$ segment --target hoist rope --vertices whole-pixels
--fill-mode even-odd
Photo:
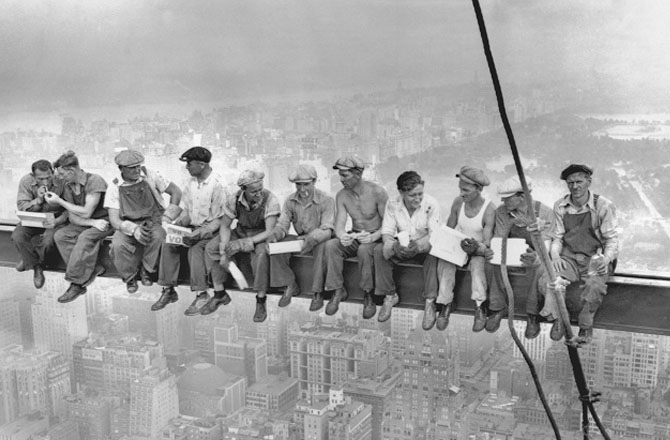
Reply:
[[[512,153],[516,170],[525,195],[530,222],[535,224],[537,220],[534,211],[531,197],[509,119],[507,115],[500,83],[491,50],[482,10],[478,0],[472,0],[488,67],[491,77],[502,122]],[[610,440],[597,414],[593,405],[594,400],[588,388],[581,364],[576,345],[572,342],[574,338],[565,301],[564,289],[556,289],[552,287],[548,289],[548,295],[555,295],[560,311],[560,316],[555,318],[562,320],[565,330],[565,337],[576,383],[582,404],[583,413],[582,427],[585,440],[588,440],[588,412],[590,411],[603,437]],[[538,254],[543,267],[549,277],[552,286],[555,286],[556,276],[545,245],[541,238],[538,230],[531,233],[531,239],[534,249]],[[510,306],[508,316],[509,327],[515,342],[522,352],[532,374],[535,369],[532,361],[528,356],[513,328],[514,308]],[[557,439],[561,438],[551,411],[544,398],[544,394],[540,383],[536,382],[541,401],[554,430]],[[513,305],[513,295],[505,267],[502,273],[507,294]],[[501,258],[507,257],[505,249]]]

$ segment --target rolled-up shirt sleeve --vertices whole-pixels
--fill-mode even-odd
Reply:
[[[33,179],[32,179],[31,175],[25,175],[19,183],[17,197],[17,209],[20,211],[25,211],[38,212],[42,211],[42,205],[45,203],[41,203],[39,199],[34,196],[32,188]]]
[[[394,203],[389,200],[386,204],[385,210],[382,222],[381,234],[384,235],[395,236],[397,229],[397,220],[395,214]]]
[[[319,227],[310,232],[310,233],[317,241],[322,242],[330,238],[334,229],[335,207],[335,203],[334,198],[328,197],[323,199],[321,203],[322,209]]]
[[[293,215],[292,211],[290,207],[290,200],[286,200],[283,205],[281,213],[275,227],[275,231],[281,232],[281,237],[278,237],[279,239],[283,238],[287,235],[290,225],[290,224],[293,219]]]
[[[601,207],[598,210],[598,215],[600,219],[600,225],[599,229],[603,246],[603,254],[610,261],[615,260],[618,256],[619,249],[618,247],[619,241],[617,227],[618,229],[618,221],[614,204],[610,202],[611,203],[603,203]]]

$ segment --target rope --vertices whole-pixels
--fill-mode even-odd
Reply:
[[[509,142],[516,170],[529,208],[528,213],[532,223],[536,222],[536,218],[531,197],[510,123],[507,114],[501,87],[490,46],[485,23],[479,0],[472,0],[473,5],[481,37],[487,63],[495,92],[499,111],[505,132]],[[555,289],[551,287],[548,293],[556,296],[557,304],[559,304],[560,316],[556,318],[561,320],[565,326],[566,341],[573,369],[573,374],[582,400],[583,418],[582,426],[585,440],[588,440],[588,412],[590,411],[604,438],[610,440],[593,407],[593,399],[588,389],[576,346],[566,305],[563,289]],[[531,240],[535,251],[539,254],[542,265],[549,276],[553,287],[555,286],[556,274],[551,263],[546,247],[540,236],[539,231],[531,233]],[[505,286],[508,291],[508,299],[513,297],[506,270],[502,270],[503,278],[506,282]],[[508,321],[513,320],[514,312],[512,307],[508,317]],[[548,407],[544,407],[551,422],[553,418]],[[532,373],[534,368],[529,358],[527,362]],[[560,440],[560,434],[555,427],[556,438]],[[542,401],[543,393],[540,393],[541,387],[537,387]],[[506,250],[503,250],[503,263],[506,256]],[[512,333],[514,339],[516,334]],[[514,327],[510,323],[510,328]]]
[[[523,344],[518,336],[513,324],[514,311],[514,297],[507,271],[506,263],[507,245],[507,236],[502,237],[501,263],[500,268],[506,293],[508,300],[508,317],[507,321],[509,330],[514,342],[520,351],[524,359],[528,366],[540,400],[549,420],[557,440],[561,439],[559,428],[547,401],[538,375],[533,362]]]

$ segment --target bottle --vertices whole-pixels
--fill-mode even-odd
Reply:
[[[593,256],[591,258],[589,262],[589,266],[587,274],[589,276],[595,276],[599,275],[598,273],[598,269],[600,265],[601,265],[604,258],[604,257],[600,250],[598,250],[598,252]],[[607,267],[605,270],[607,271]]]

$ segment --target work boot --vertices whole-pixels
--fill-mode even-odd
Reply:
[[[376,305],[374,301],[372,292],[366,291],[364,295],[363,304],[363,318],[368,319],[372,318],[376,313]]]
[[[152,273],[151,273],[144,268],[144,266],[142,266],[140,270],[140,277],[142,285],[148,287],[153,285]]]
[[[334,315],[338,311],[340,302],[344,300],[348,297],[348,292],[343,288],[336,289],[326,307],[326,314],[330,316]]]
[[[427,331],[432,329],[435,324],[436,320],[436,306],[434,298],[430,298],[425,300],[425,306],[423,318],[422,325],[423,330]]]
[[[169,304],[176,302],[178,299],[178,295],[173,286],[162,287],[162,292],[160,297],[151,307],[151,311],[157,311],[162,309]]]
[[[323,306],[324,302],[322,293],[320,292],[315,292],[310,304],[309,309],[311,311],[316,311],[320,310]]]
[[[500,326],[501,320],[505,317],[507,317],[508,313],[507,309],[502,309],[494,312],[486,318],[485,328],[487,332],[492,333],[496,332]]]
[[[593,329],[591,328],[580,328],[576,341],[579,346],[581,346],[589,344],[592,340],[593,333]]]
[[[538,320],[538,315],[532,314],[528,314],[527,323],[524,335],[526,339],[534,339],[539,335],[540,331],[540,324]]]
[[[83,286],[79,284],[71,283],[70,286],[63,295],[56,300],[60,303],[68,303],[75,300],[77,297],[86,293],[87,289]]]
[[[565,333],[565,329],[562,320],[558,317],[553,323],[552,327],[550,331],[550,338],[555,341],[559,341],[564,337]]]
[[[198,293],[194,300],[184,312],[184,315],[189,316],[193,316],[201,314],[201,309],[209,302],[210,298],[207,292],[203,291]]]
[[[21,272],[25,271],[26,269],[25,264],[23,260],[20,260],[16,265],[15,267],[16,271]]]
[[[436,322],[436,328],[441,331],[444,331],[447,327],[449,322],[449,318],[451,311],[452,303],[447,304],[442,306],[439,312]]]
[[[86,287],[92,284],[95,280],[97,276],[100,276],[104,274],[106,270],[105,267],[99,264],[96,264],[95,268],[90,277],[90,278],[81,286]]]
[[[45,278],[42,266],[40,264],[36,264],[33,269],[34,273],[33,278],[34,286],[38,289],[42,288],[43,287],[45,282]]]
[[[257,296],[256,299],[256,308],[255,313],[253,317],[253,322],[260,323],[266,320],[267,316],[266,302],[267,298],[263,297],[261,298]]]
[[[480,306],[476,306],[474,313],[474,319],[472,329],[473,332],[480,332],[485,329],[486,323],[486,311],[484,305]]]
[[[139,287],[138,286],[137,278],[133,277],[126,283],[127,289],[128,294],[133,294],[137,292]]]
[[[217,310],[220,305],[226,305],[230,303],[231,299],[225,290],[220,291],[214,291],[214,295],[200,310],[200,315],[208,315],[213,313]]]
[[[288,306],[291,302],[292,297],[299,294],[299,286],[294,282],[291,286],[287,286],[283,294],[278,303],[278,307],[284,307]]]
[[[383,322],[387,321],[391,316],[392,312],[392,308],[399,302],[399,297],[397,293],[393,293],[393,294],[385,296],[383,304],[378,315],[378,321]]]

